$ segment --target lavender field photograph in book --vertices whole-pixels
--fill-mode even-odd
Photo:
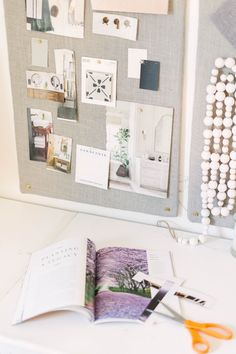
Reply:
[[[96,248],[94,243],[89,239],[87,239],[87,247],[86,268],[86,275],[85,296],[85,307],[87,308],[94,313],[94,306],[95,280],[95,275],[96,263],[95,265],[96,259]]]
[[[96,293],[95,302],[96,306],[95,313],[95,319],[98,320],[114,319],[137,320],[140,316],[150,301],[151,295],[150,287],[145,282],[139,283],[133,280],[133,278],[139,271],[148,274],[148,268],[147,251],[141,250],[115,247],[109,247],[98,251],[96,261]]]

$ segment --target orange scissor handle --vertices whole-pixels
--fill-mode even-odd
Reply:
[[[201,336],[200,335],[197,330],[190,328],[188,328],[189,331],[191,335],[192,339],[192,346],[194,351],[199,354],[204,354],[209,352],[210,348],[209,342]]]
[[[199,323],[187,320],[186,320],[184,324],[185,324],[185,327],[189,329],[193,329],[197,331],[200,331],[209,336],[214,337],[219,339],[228,340],[232,339],[233,335],[233,332],[228,328],[219,324],[211,323]]]

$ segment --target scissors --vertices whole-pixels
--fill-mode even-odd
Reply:
[[[224,340],[229,340],[233,338],[233,332],[228,328],[222,325],[213,323],[200,323],[187,320],[178,313],[168,306],[162,302],[162,304],[174,317],[165,314],[161,314],[163,316],[178,322],[182,323],[186,329],[188,329],[191,335],[192,339],[192,346],[194,351],[200,354],[209,353],[210,345],[208,341],[199,334],[201,333],[216,338]]]

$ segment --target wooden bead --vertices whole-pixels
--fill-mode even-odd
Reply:
[[[231,57],[230,57],[226,59],[224,63],[225,66],[230,69],[235,65],[235,59]],[[219,64],[217,65],[222,64],[222,61],[218,60],[217,62]]]
[[[220,215],[220,208],[218,207],[216,207],[211,210],[212,215],[216,217]]]
[[[215,103],[216,99],[214,95],[212,94],[208,94],[206,97],[206,99],[207,103],[211,104]]]
[[[203,134],[204,138],[209,139],[211,139],[213,135],[213,134],[212,130],[207,129],[205,130],[204,130]]]
[[[214,97],[215,97],[216,100],[220,102],[224,101],[226,96],[225,92],[217,92]]]
[[[215,67],[218,69],[222,69],[223,68],[225,64],[225,60],[222,58],[220,57],[216,59],[215,62]]]
[[[209,85],[208,85],[206,89],[207,93],[210,94],[215,94],[216,90],[217,90],[215,85],[211,85],[213,84]]]
[[[212,87],[210,91],[212,91],[212,92],[208,92],[207,90],[208,93],[213,94],[217,91],[216,90],[219,92],[224,92],[226,90],[226,86],[224,82],[218,82],[216,86],[213,85],[210,86],[212,86]],[[213,92],[213,86],[214,86],[215,91]]]
[[[221,214],[223,217],[227,217],[230,213],[228,209],[229,208],[222,208],[221,210]]]

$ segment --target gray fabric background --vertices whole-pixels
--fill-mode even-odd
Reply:
[[[236,28],[235,24],[236,14],[236,4],[235,0],[226,0],[228,1],[224,1],[222,5],[211,17],[213,22],[222,34],[223,35],[227,38],[230,43],[236,48]]]
[[[121,39],[101,36],[92,34],[92,21],[90,1],[86,0],[86,19],[85,39],[75,39],[36,32],[26,31],[25,8],[25,1],[5,0],[5,13],[6,17],[13,99],[15,118],[15,126],[20,182],[20,187],[22,192],[104,206],[156,215],[176,216],[178,206],[179,140],[180,129],[184,42],[185,0],[170,0],[170,14],[166,16],[133,14],[129,14],[140,19],[138,42],[133,42]],[[98,148],[105,148],[105,107],[89,105],[80,103],[80,76],[81,56],[99,57],[118,61],[118,70],[117,99],[170,107],[174,107],[174,123],[169,196],[167,200],[114,190],[104,191],[91,187],[74,183],[75,169],[75,148],[77,143]],[[72,123],[56,120],[57,103],[41,100],[28,98],[26,91],[25,71],[31,69],[39,70],[31,66],[31,37],[49,39],[49,72],[55,72],[53,48],[67,48],[75,51],[76,57],[78,93],[80,115],[78,123]],[[29,160],[27,117],[26,111],[27,107],[39,108],[53,112],[54,122],[54,130],[56,134],[73,137],[72,173],[67,175],[46,170],[45,164]],[[132,47],[148,49],[148,59],[161,61],[160,88],[158,92],[139,90],[139,80],[127,79],[127,62],[128,50]],[[31,185],[30,191],[26,185]]]
[[[204,127],[203,120],[205,116],[206,106],[206,87],[209,82],[212,68],[213,68],[216,57],[221,57],[236,56],[235,50],[228,40],[224,37],[214,24],[211,17],[222,5],[226,0],[200,0],[200,16],[198,44],[197,67],[196,76],[195,99],[193,120],[190,169],[189,186],[189,192],[188,215],[190,220],[194,222],[201,222],[201,217],[195,214],[201,212],[201,198],[200,194],[201,176],[201,170],[200,166],[201,162],[201,154],[204,144],[203,133]],[[215,225],[229,227],[233,227],[234,223],[232,215],[226,218],[218,218],[212,221]],[[215,17],[213,21],[217,21]]]

